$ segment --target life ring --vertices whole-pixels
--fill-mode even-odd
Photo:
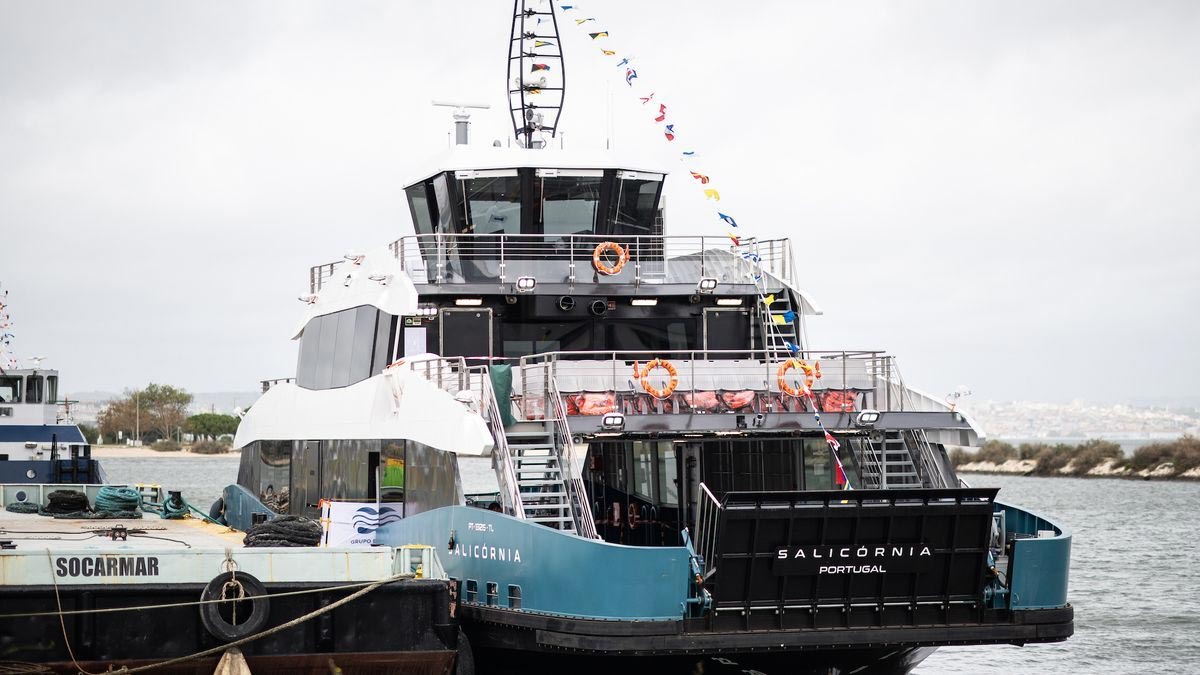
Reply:
[[[227,643],[255,634],[263,628],[269,618],[270,604],[265,586],[256,578],[244,572],[227,571],[211,579],[202,591],[200,610],[202,624],[209,634],[221,641]],[[250,604],[249,616],[238,608],[232,616],[242,620],[235,623],[223,615],[221,609],[246,603]],[[227,599],[231,602],[211,602]]]
[[[819,362],[815,362],[811,365],[803,359],[789,358],[777,369],[777,378],[781,391],[788,396],[794,397],[811,395],[815,379],[821,378]],[[787,371],[798,368],[805,374],[803,391],[793,388],[786,378]]]
[[[593,265],[596,270],[601,273],[610,276],[619,273],[629,259],[629,252],[616,242],[606,241],[596,246],[593,252]],[[602,258],[603,254],[610,251],[617,254],[617,261],[611,265],[606,264]]]
[[[669,361],[657,358],[647,363],[645,369],[640,371],[636,362],[634,366],[635,377],[639,379],[644,390],[656,399],[664,399],[670,396],[679,384],[677,368]],[[668,384],[662,389],[658,389],[651,384],[648,377],[649,373],[656,368],[661,368],[667,371],[670,377]]]

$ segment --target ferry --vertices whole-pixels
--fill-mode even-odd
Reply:
[[[380,519],[367,528],[372,544],[434,546],[455,591],[457,614],[481,672],[656,670],[660,672],[905,672],[941,645],[1057,643],[1073,634],[1073,608],[1067,598],[1071,533],[1061,525],[959,480],[946,448],[978,445],[980,433],[964,413],[907,383],[893,355],[874,349],[815,350],[806,335],[819,306],[805,291],[791,240],[698,235],[692,222],[668,228],[662,191],[669,168],[640,154],[554,147],[562,100],[535,107],[520,67],[512,85],[515,147],[471,145],[467,105],[455,111],[457,143],[403,186],[415,231],[374,249],[311,267],[301,317],[292,335],[299,347],[295,376],[262,382],[264,393],[244,417],[235,440],[242,457],[237,484],[227,487],[215,514],[243,520],[256,513],[319,516],[337,503]],[[496,483],[492,494],[465,494],[457,459],[490,455]],[[534,39],[521,23],[539,13],[517,1],[512,44]]]

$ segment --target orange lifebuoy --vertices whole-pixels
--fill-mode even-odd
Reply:
[[[787,395],[794,397],[811,395],[811,390],[815,380],[821,378],[819,362],[815,362],[811,365],[802,359],[788,358],[777,370],[778,383],[782,392]],[[792,369],[798,369],[805,373],[803,391],[799,390],[791,386],[786,379],[786,373]]]
[[[670,396],[678,385],[678,375],[677,370],[671,362],[663,359],[656,358],[647,363],[644,370],[639,370],[638,364],[634,363],[634,377],[639,379],[644,390],[652,396],[658,399],[664,399]],[[660,389],[653,386],[649,381],[648,375],[654,368],[662,368],[671,376],[666,388]]]
[[[600,244],[594,249],[593,256],[593,264],[595,269],[599,272],[606,275],[614,275],[620,272],[629,259],[629,251],[615,242],[607,241]],[[602,259],[603,254],[610,251],[616,253],[617,257],[617,261],[611,265],[606,264]]]

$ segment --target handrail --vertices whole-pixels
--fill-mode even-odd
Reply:
[[[720,512],[723,508],[720,502],[702,481],[699,485],[699,505],[697,511],[696,538],[695,536],[696,551],[703,561],[706,578],[715,572],[716,566],[714,558],[716,551],[716,536]]]
[[[590,268],[595,247],[606,240],[619,243],[629,251],[629,276],[639,285],[648,278],[662,280],[672,277],[681,282],[707,276],[725,276],[728,283],[745,283],[760,270],[786,283],[791,283],[790,274],[794,269],[790,240],[784,239],[762,240],[747,238],[732,246],[727,236],[677,235],[450,233],[405,235],[389,244],[390,251],[414,282],[440,284],[465,279],[462,262],[495,263],[495,270],[478,265],[471,272],[482,280],[505,283],[550,261],[568,262],[570,283],[575,283],[577,267]],[[323,280],[332,277],[336,263],[311,268],[310,277],[316,293]],[[682,264],[693,261],[698,267],[672,276],[672,261]],[[459,268],[452,270],[452,262]]]
[[[554,446],[558,455],[559,469],[571,508],[577,533],[585,538],[599,539],[588,495],[580,477],[574,473],[574,444],[568,427],[566,409],[555,382],[551,379],[549,386],[552,402],[553,417],[551,418],[555,431],[556,441]]]
[[[478,366],[481,386],[481,410],[485,413],[494,441],[494,449],[495,469],[501,493],[506,499],[505,512],[520,519],[525,519],[517,476],[506,436],[497,398],[491,383],[490,375],[486,366]]]

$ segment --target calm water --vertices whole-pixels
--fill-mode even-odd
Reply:
[[[1100,673],[1200,672],[1200,536],[1196,518],[1200,508],[1200,483],[1176,483],[1097,479],[967,476],[975,487],[1001,487],[1001,499],[1044,513],[1074,532],[1069,599],[1075,606],[1075,636],[1063,643],[1044,645],[941,648],[915,671],[924,675],[946,673]],[[238,457],[215,458],[108,459],[104,464],[112,482],[156,482],[172,489],[182,489],[188,502],[205,509],[220,493],[221,487],[236,480]],[[462,461],[464,489],[469,492],[496,489],[488,460],[471,459]]]

